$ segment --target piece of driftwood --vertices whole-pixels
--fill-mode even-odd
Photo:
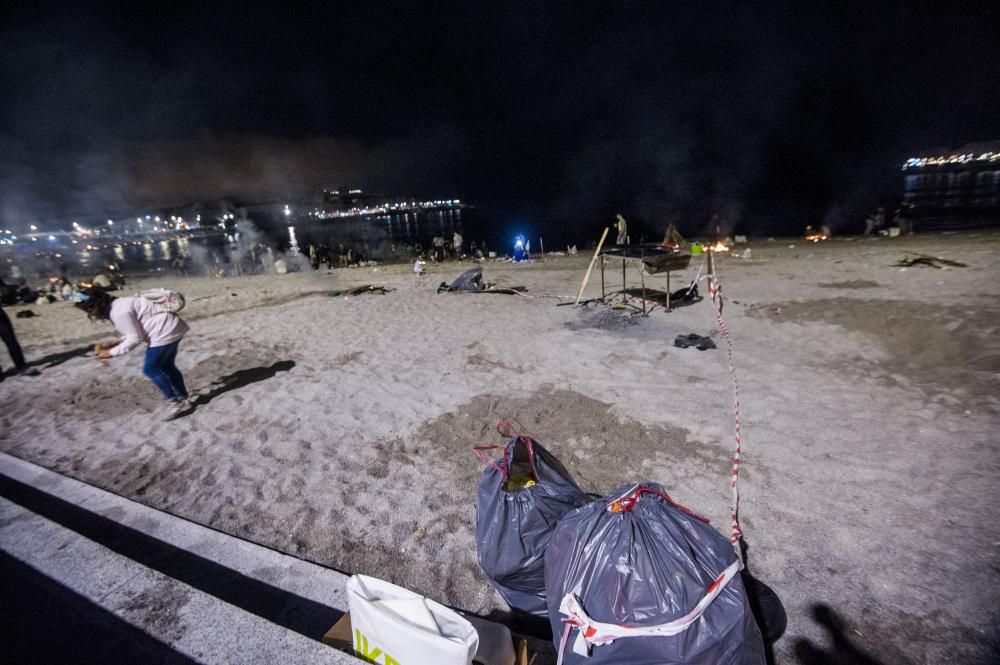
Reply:
[[[610,229],[606,226],[598,244],[588,268],[574,304],[578,305],[588,282],[593,268],[596,261],[601,252],[604,242]]]
[[[495,286],[491,286],[486,289],[473,293],[494,293],[518,295],[523,295],[527,290],[526,286],[503,287]]]
[[[926,265],[934,268],[941,269],[948,267],[968,267],[967,264],[931,255],[916,253],[906,253],[903,259],[894,264],[895,266],[908,267],[919,265]]]
[[[386,294],[396,289],[389,288],[383,285],[367,284],[347,289],[330,291],[326,294],[332,297],[349,296],[355,296],[368,293],[381,294]]]

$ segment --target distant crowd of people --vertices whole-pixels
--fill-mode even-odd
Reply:
[[[478,242],[472,241],[466,250],[463,237],[459,232],[455,231],[450,242],[443,236],[439,235],[432,238],[431,245],[426,255],[422,257],[431,262],[441,263],[447,260],[459,260],[467,258],[480,259],[488,256],[488,248],[485,241]],[[419,243],[411,247],[407,246],[414,255],[419,257],[424,254],[423,249]]]
[[[20,276],[8,283],[0,278],[0,304],[6,305],[27,304],[43,304],[61,301],[73,300],[74,296],[83,289],[92,286],[106,290],[113,290],[121,288],[125,285],[125,278],[119,265],[114,262],[109,262],[100,273],[89,279],[81,279],[75,282],[70,280],[65,274],[48,278],[47,282],[39,287],[32,286],[24,276]]]
[[[312,270],[318,270],[320,266],[324,264],[331,270],[339,267],[343,267],[372,260],[369,246],[365,244],[359,246],[347,247],[343,244],[329,245],[322,243],[317,245],[309,244],[308,249],[309,262]]]
[[[234,242],[229,245],[228,249],[210,248],[200,262],[195,261],[188,251],[179,251],[169,264],[177,276],[186,277],[201,275],[207,275],[211,277],[240,276],[258,274],[272,274],[276,272],[280,260],[275,257],[274,250],[269,246],[260,242],[247,245],[241,245]]]
[[[325,265],[330,269],[341,268],[359,264],[363,265],[378,258],[395,261],[418,261],[428,263],[442,263],[449,260],[480,259],[487,257],[489,251],[486,243],[473,241],[466,247],[463,236],[456,230],[449,240],[443,235],[434,236],[426,249],[420,242],[400,244],[392,243],[387,248],[388,257],[384,253],[377,257],[367,243],[355,246],[316,244],[308,244],[309,264],[314,271]]]
[[[915,206],[911,203],[903,203],[898,207],[894,211],[890,222],[885,207],[879,206],[874,213],[866,216],[864,235],[889,235],[889,228],[897,228],[900,235],[908,235],[914,233],[914,220]]]

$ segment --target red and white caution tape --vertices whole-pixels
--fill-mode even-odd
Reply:
[[[741,446],[742,440],[740,414],[739,387],[734,365],[732,338],[728,327],[722,316],[723,300],[720,283],[714,270],[709,276],[709,290],[714,307],[716,322],[727,344],[728,362],[728,369],[733,382],[734,394],[735,442],[731,479],[731,541],[736,552],[738,559],[742,562],[742,555],[739,544],[742,536],[738,518],[739,510],[739,493],[738,484],[741,459]]]

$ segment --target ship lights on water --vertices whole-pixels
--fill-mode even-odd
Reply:
[[[921,168],[927,166],[937,166],[949,164],[966,164],[973,161],[994,163],[1000,161],[1000,152],[987,151],[979,154],[978,156],[973,153],[956,154],[944,156],[934,156],[914,157],[906,160],[902,168],[905,170],[913,168]]]

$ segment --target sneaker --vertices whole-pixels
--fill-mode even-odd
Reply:
[[[14,374],[22,376],[29,376],[34,377],[40,375],[40,372],[36,369],[27,366],[15,370]]]
[[[169,401],[163,410],[161,419],[164,421],[169,421],[190,413],[194,409],[194,405],[186,398]]]

